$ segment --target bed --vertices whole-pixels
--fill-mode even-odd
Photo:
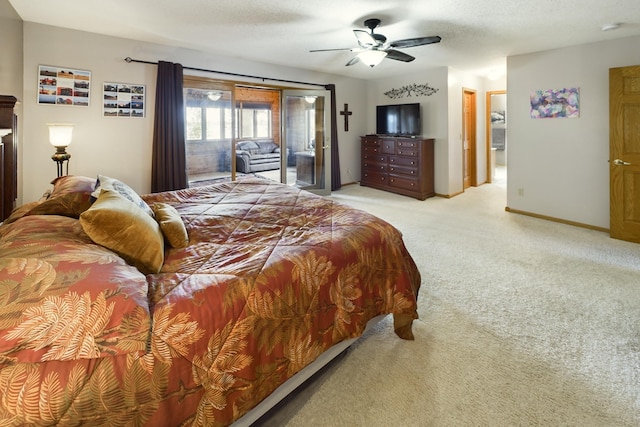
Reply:
[[[96,178],[72,176],[55,179],[51,192],[38,201],[19,206],[0,227],[0,424],[7,426],[38,425],[96,425],[202,426],[247,425],[268,408],[255,411],[292,381],[302,382],[322,359],[343,348],[362,334],[370,320],[392,313],[395,331],[400,339],[413,339],[411,324],[417,317],[416,300],[421,277],[396,228],[372,215],[292,187],[256,178],[140,196],[120,180],[100,175]]]

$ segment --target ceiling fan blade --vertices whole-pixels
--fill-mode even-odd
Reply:
[[[390,47],[395,48],[405,48],[418,46],[437,43],[441,42],[441,37],[437,36],[429,36],[427,37],[422,37],[407,39],[398,40],[390,43]]]
[[[351,48],[337,48],[335,49],[321,49],[309,50],[309,52],[318,52],[335,51],[352,51],[355,49]]]
[[[344,64],[347,66],[350,66],[355,64],[359,62],[360,60],[358,56],[353,57],[348,63]]]
[[[370,47],[377,46],[378,44],[376,40],[371,34],[366,31],[362,30],[353,30],[354,33],[357,39],[360,46],[366,48]]]
[[[394,49],[388,49],[390,50],[386,50],[387,54],[386,58],[404,62],[410,62],[412,61],[416,58],[412,56]]]

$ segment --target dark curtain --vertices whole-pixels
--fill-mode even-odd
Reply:
[[[326,89],[330,91],[331,95],[331,191],[338,191],[341,187],[341,182],[340,167],[338,143],[337,118],[337,111],[336,100],[335,85],[333,84],[326,85]]]
[[[183,68],[181,64],[159,61],[157,79],[152,158],[152,169],[151,192],[158,192],[181,189],[188,187],[186,164],[185,133],[183,87]]]

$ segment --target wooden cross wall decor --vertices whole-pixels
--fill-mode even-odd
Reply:
[[[349,116],[353,114],[353,112],[349,111],[348,108],[348,104],[345,103],[344,106],[344,110],[342,111],[340,111],[340,115],[343,115],[344,117],[344,130],[347,131],[349,130],[349,125],[348,120]]]

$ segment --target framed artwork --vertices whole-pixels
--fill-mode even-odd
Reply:
[[[103,82],[103,116],[108,117],[127,117],[140,118],[145,116],[145,103],[146,89],[145,85],[137,84],[120,83],[112,82]]]
[[[575,118],[579,117],[579,88],[565,88],[557,90],[538,90],[530,92],[530,117],[534,119],[545,118]]]
[[[38,70],[38,104],[77,106],[89,107],[90,95],[91,72],[86,70],[82,70],[52,66],[39,65]]]

